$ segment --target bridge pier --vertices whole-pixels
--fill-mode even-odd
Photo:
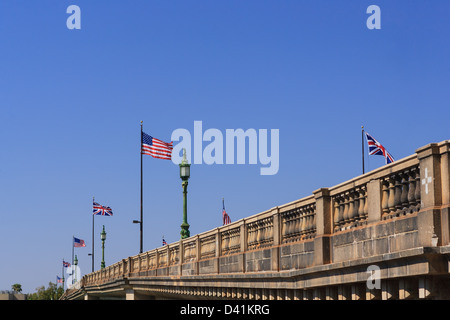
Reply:
[[[100,299],[96,296],[89,294],[86,293],[84,296],[84,300],[98,300]]]
[[[125,299],[128,300],[154,300],[155,298],[154,296],[137,293],[135,290],[131,289],[126,289],[125,292]]]

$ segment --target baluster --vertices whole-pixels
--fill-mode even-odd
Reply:
[[[292,232],[293,227],[292,218],[292,211],[289,211],[286,216],[286,220],[285,224],[286,228],[286,236],[288,239],[291,235],[293,231]]]
[[[367,189],[367,185],[366,185],[362,188],[363,194],[363,199],[362,197],[364,204],[363,215],[365,220],[367,220],[368,216],[368,200]]]
[[[402,209],[402,200],[401,202],[402,191],[401,176],[402,175],[399,174],[395,175],[395,188],[394,201],[395,211],[398,212]]]
[[[415,183],[416,181],[415,188],[415,196],[416,206],[415,211],[416,211],[420,210],[421,196],[420,176],[420,167],[416,170]]]
[[[352,192],[353,196],[353,207],[352,222],[357,222],[359,219],[359,188],[355,188]],[[356,226],[356,223],[355,224]]]
[[[402,176],[402,184],[401,203],[402,209],[406,215],[409,204],[408,206],[408,194],[409,190],[408,175],[408,171],[403,173],[402,172],[401,178]]]
[[[314,203],[312,206],[311,204],[311,208],[312,222],[313,220],[312,226],[312,228],[313,236],[316,232],[316,219],[317,215],[316,214],[316,207]]]
[[[304,208],[302,207],[303,208],[299,208],[299,217],[300,221],[299,222],[300,226],[299,228],[299,232],[301,236],[304,234],[305,226],[305,222],[304,218],[303,213]]]
[[[358,209],[357,220],[358,222],[364,219],[364,202],[365,204],[364,197],[364,193],[363,186],[362,186],[357,189],[358,201],[358,205],[359,203]]]
[[[308,237],[308,233],[310,232],[311,225],[310,212],[308,207],[307,205],[304,209],[305,227],[304,233],[305,237]]]
[[[389,196],[388,200],[389,214],[393,214],[395,210],[395,181],[393,177],[391,176],[388,181],[389,181]]]
[[[354,194],[353,190],[351,190],[348,192],[349,198],[348,216],[348,222],[351,223],[354,221],[354,207],[355,209],[354,200]]]
[[[304,235],[307,236],[307,234],[310,228],[310,222],[308,208],[306,207],[304,207],[303,214],[305,222],[304,231]]]
[[[266,239],[267,242],[271,243],[273,238],[273,222],[272,218],[271,218],[267,220],[268,226],[268,228],[266,236],[267,236]]]
[[[386,179],[382,181],[382,210],[383,214],[382,215],[384,220],[389,212],[389,183]]]
[[[298,209],[295,209],[292,213],[292,227],[291,236],[294,237],[298,234],[299,224],[298,218],[297,213],[298,215]]]
[[[342,230],[345,223],[345,218],[344,214],[345,210],[345,198],[343,194],[342,194],[338,196],[339,202],[339,215],[340,219],[339,224],[339,230]]]
[[[281,229],[282,243],[286,238],[287,240],[287,213],[284,213],[280,216],[282,217]]]
[[[339,198],[340,197],[336,196],[334,198],[334,231],[337,231],[338,229],[339,224],[341,219],[339,207]]]
[[[312,231],[314,226],[313,223],[313,217],[312,210],[311,206],[307,206],[308,223],[308,226],[307,231],[308,235],[310,235]]]
[[[415,174],[416,170],[413,168],[409,173],[409,179],[408,202],[409,213],[413,212],[413,208],[412,208],[415,204]]]
[[[348,192],[344,194],[343,193],[344,201],[344,206],[343,219],[344,217],[343,224],[346,225],[348,223],[349,219],[349,197]]]
[[[293,234],[296,238],[300,234],[300,230],[301,226],[300,221],[300,210],[298,207],[294,212],[294,229]]]

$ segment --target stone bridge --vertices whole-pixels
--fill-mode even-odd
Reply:
[[[449,259],[450,255],[449,215],[450,199],[450,140],[419,147],[414,154],[335,186],[316,190],[309,196],[200,234],[122,260],[101,270],[85,275],[73,288],[66,291],[62,299],[239,299],[292,299],[354,300],[391,299],[450,299]]]

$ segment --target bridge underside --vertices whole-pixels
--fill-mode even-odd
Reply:
[[[72,293],[67,299],[125,299],[129,300],[166,299],[189,300],[214,299],[279,300],[374,300],[405,299],[450,299],[450,283],[449,268],[450,246],[444,247],[423,247],[351,261],[331,264],[289,271],[230,274],[179,276],[148,276],[147,272],[117,279],[104,284],[85,287]],[[371,272],[373,266],[377,267]]]

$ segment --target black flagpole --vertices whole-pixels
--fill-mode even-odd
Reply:
[[[72,278],[71,278],[72,280],[72,284],[71,282],[72,286],[74,282],[73,275],[74,272],[73,271],[74,255],[74,236],[73,234],[72,243],[72,265],[71,263],[72,270],[71,268],[72,272],[71,271]]]
[[[140,161],[141,169],[140,194],[141,192],[140,199],[140,253],[144,252],[143,251],[143,164],[142,149],[143,129],[143,121],[141,121],[141,131],[140,152]]]
[[[92,214],[93,218],[92,216],[92,272],[94,272],[94,220],[95,214]],[[93,204],[95,200],[95,197],[93,197]]]
[[[363,175],[365,173],[364,162],[364,126],[361,126],[362,130],[362,171]]]

